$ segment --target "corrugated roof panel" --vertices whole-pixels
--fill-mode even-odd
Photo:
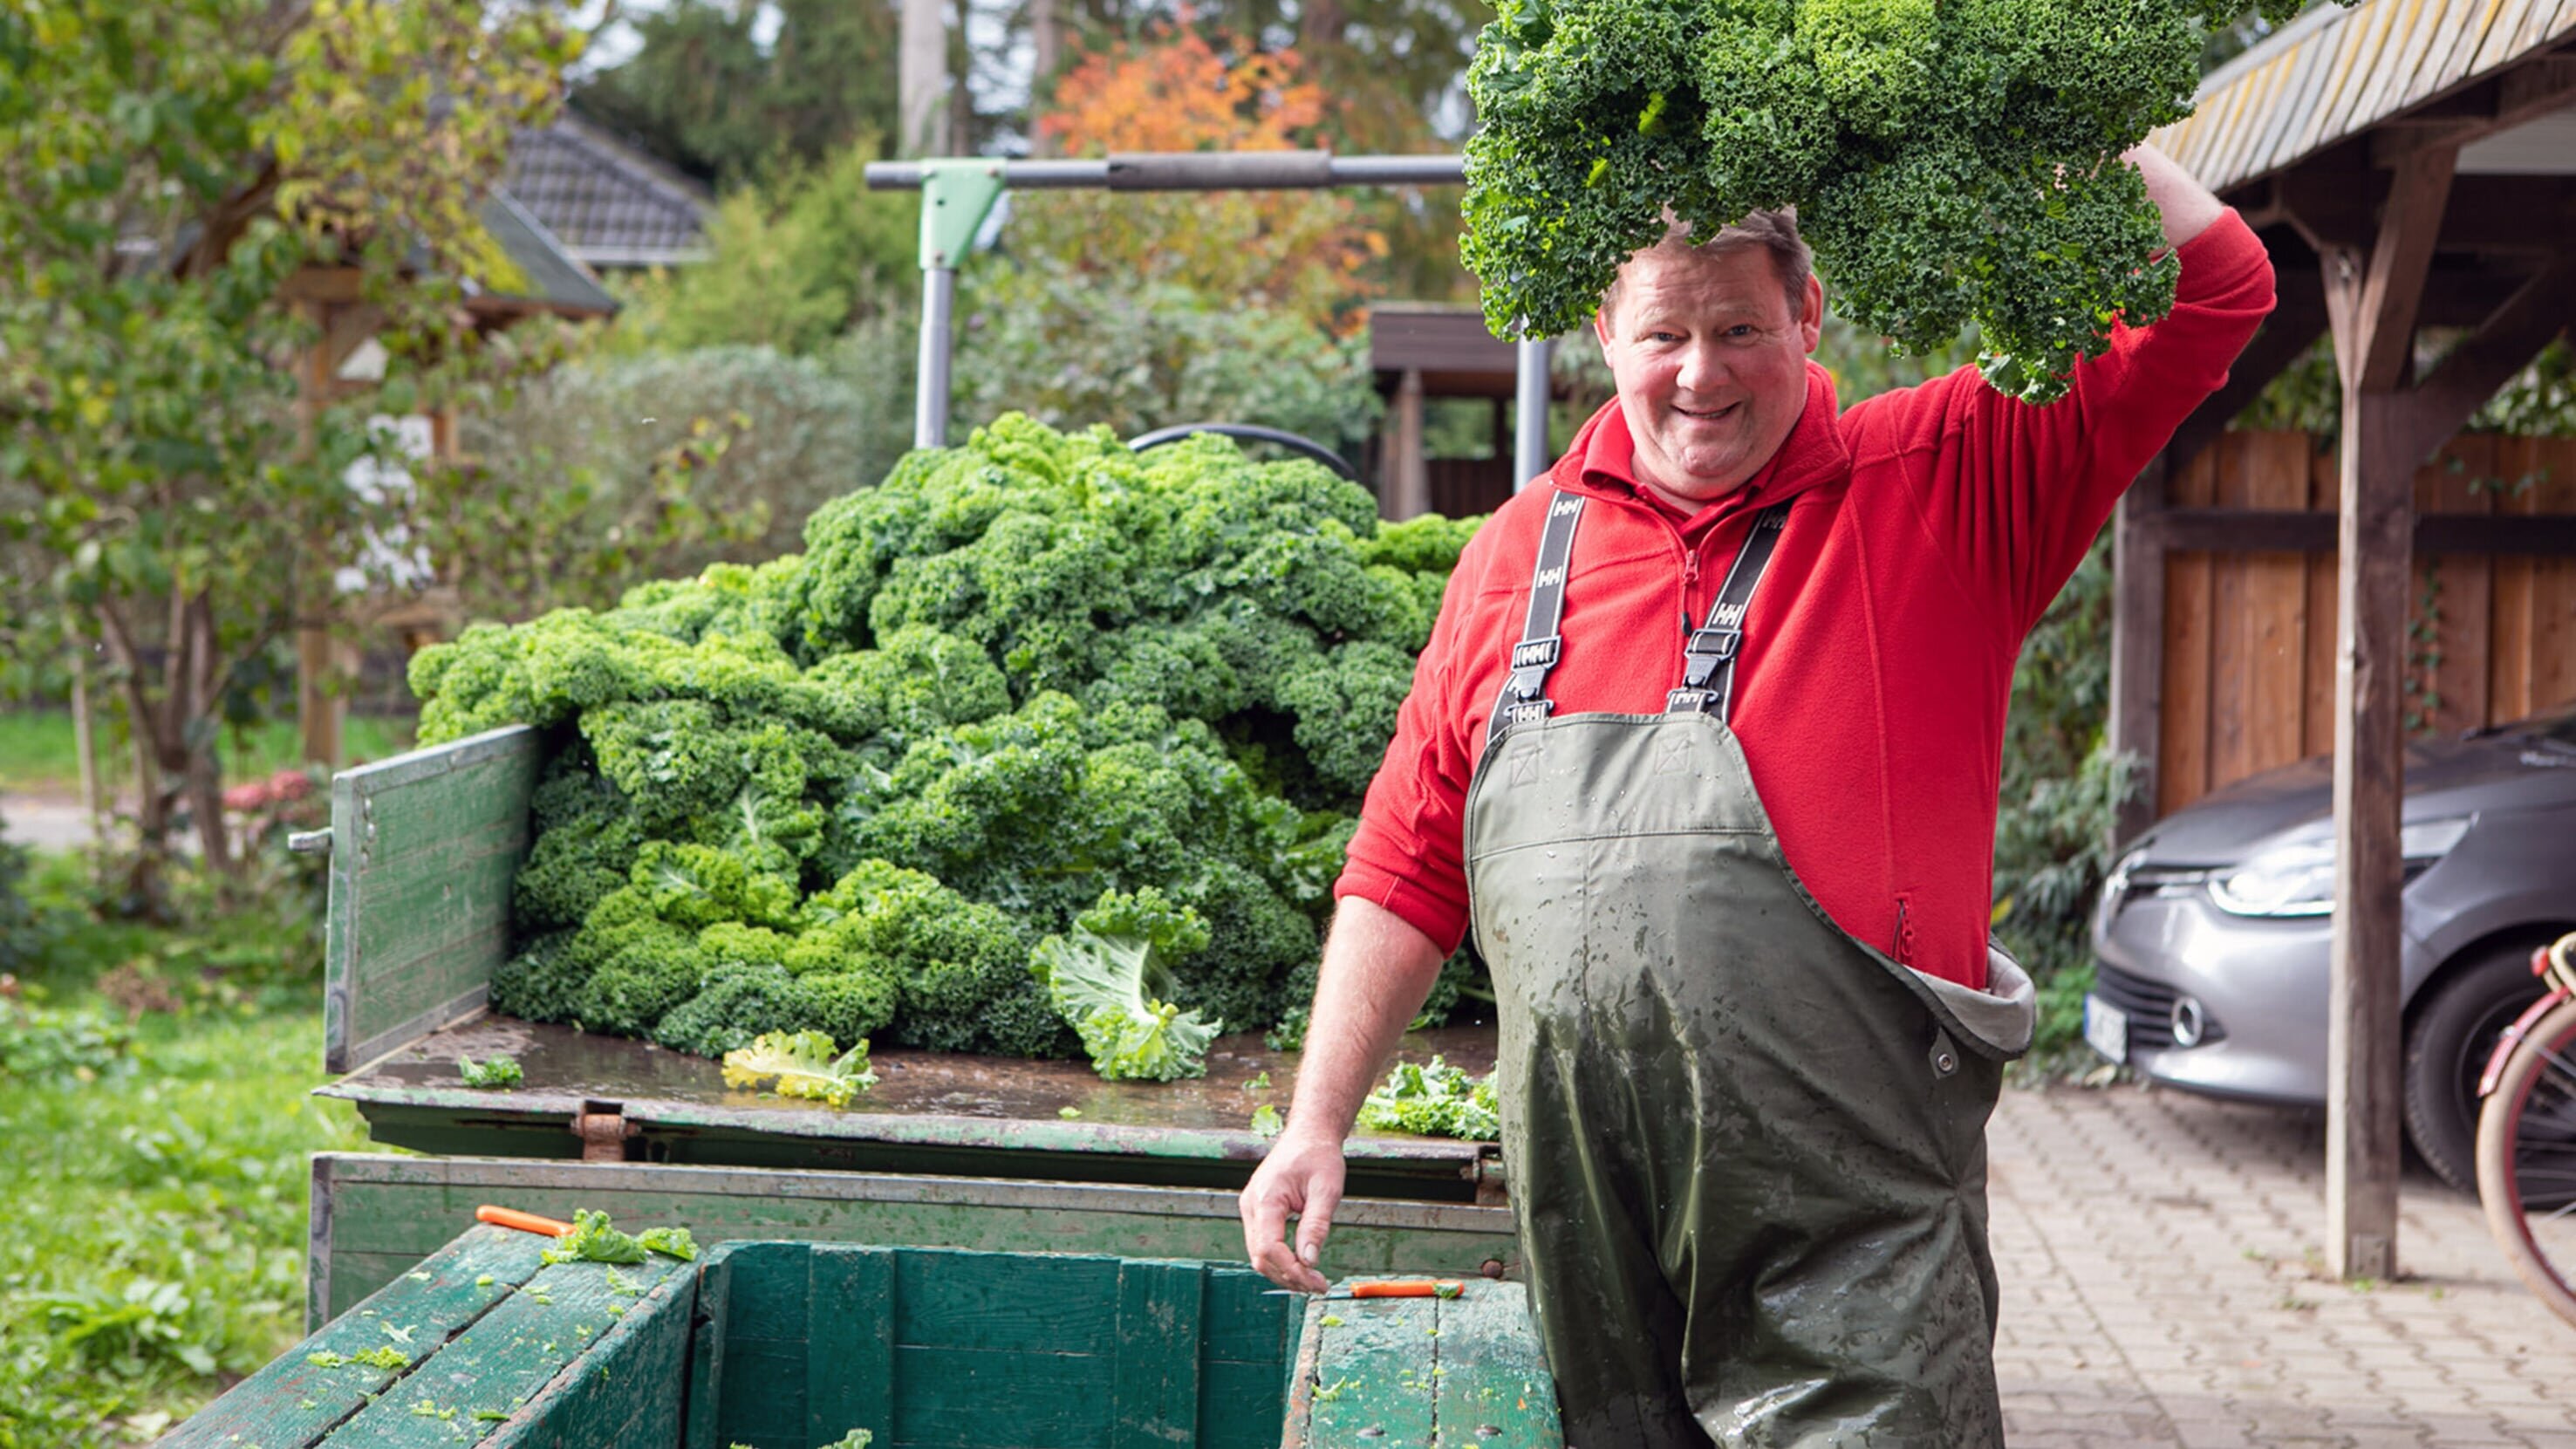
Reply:
[[[2225,189],[2283,168],[2389,118],[2505,66],[2576,28],[2576,0],[2366,0],[2355,8],[2314,10],[2212,75],[2201,89],[2199,112],[2151,138],[2214,189]]]
[[[2449,5],[2440,0],[2412,0],[2412,9],[2396,54],[2384,69],[2387,79],[2380,89],[2376,108],[2384,113],[2402,110],[2423,100],[2439,89],[2439,72],[2430,59],[2438,40],[2448,35],[2452,21]]]
[[[2312,144],[2321,148],[2367,125],[2373,114],[2362,106],[2384,74],[2384,65],[2391,55],[2390,39],[2404,8],[2401,0],[2376,0],[2355,10],[2338,49],[2339,86],[2327,110],[2319,116]]]

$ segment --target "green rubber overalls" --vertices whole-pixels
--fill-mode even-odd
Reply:
[[[1923,976],[1852,937],[1828,919],[1786,861],[1726,717],[1741,626],[1790,505],[1759,515],[1705,626],[1688,636],[1684,683],[1661,714],[1553,713],[1544,680],[1554,663],[1580,495],[1558,493],[1541,544],[1526,629],[1466,801],[1465,840],[1474,934],[1498,990],[1503,1138],[1533,1310],[1555,1375],[1569,1449],[1681,1446],[1995,1446],[2003,1440],[1991,1358],[1998,1292],[1986,1235],[1984,1128],[1997,1098],[2003,1062],[2028,1048],[2035,1004],[2027,973],[1994,952],[1989,992]]]

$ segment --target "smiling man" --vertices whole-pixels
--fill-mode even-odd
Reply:
[[[1504,1148],[1531,1298],[1572,1446],[1982,1446],[2002,1443],[1991,1357],[1998,1292],[1986,1239],[1984,1132],[2005,1060],[2028,1047],[2034,995],[2027,975],[1990,947],[1991,859],[2005,710],[2020,642],[2083,557],[2122,490],[2225,373],[2273,301],[2265,251],[2242,222],[2163,156],[2132,152],[2182,264],[2176,307],[2154,326],[2119,329],[2058,403],[2036,409],[1998,395],[1971,368],[1841,410],[1815,348],[1824,298],[1789,216],[1760,214],[1700,244],[1677,236],[1630,259],[1595,323],[1619,390],[1549,473],[1496,513],[1462,557],[1350,850],[1288,1126],[1241,1197],[1250,1257],[1279,1284],[1320,1292],[1319,1254],[1343,1187],[1342,1138],[1445,959],[1470,928],[1498,988]]]

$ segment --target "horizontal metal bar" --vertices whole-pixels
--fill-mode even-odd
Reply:
[[[1451,155],[1337,157],[1323,151],[1274,151],[1270,152],[1123,153],[1097,160],[1006,160],[998,162],[1005,185],[1013,189],[1082,189],[1195,191],[1305,189],[1340,186],[1448,185],[1463,184],[1463,158]],[[873,190],[919,189],[923,170],[916,162],[877,162],[865,166],[866,185]]]

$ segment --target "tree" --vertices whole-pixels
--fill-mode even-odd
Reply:
[[[573,96],[576,109],[626,133],[650,152],[726,191],[774,177],[780,170],[816,170],[860,138],[898,135],[895,89],[897,9],[889,0],[774,0],[766,7],[737,0],[677,0],[633,20],[641,47],[621,65],[599,71],[580,84]],[[754,36],[763,8],[775,13],[778,28],[765,47]]]
[[[45,577],[1,584],[63,609],[106,650],[137,758],[142,848],[132,882],[149,902],[183,804],[212,867],[230,868],[213,739],[252,662],[295,626],[332,609],[346,571],[389,573],[413,493],[356,491],[343,481],[354,463],[393,461],[372,417],[410,413],[504,369],[542,364],[538,351],[484,349],[461,306],[463,277],[503,291],[522,283],[478,214],[513,130],[545,120],[582,38],[552,6],[421,0],[0,0],[0,495],[9,532],[48,566]],[[343,391],[299,385],[313,369],[317,277],[365,305],[391,358],[382,380]]]
[[[1363,271],[1383,250],[1383,239],[1360,224],[1352,198],[1341,191],[1286,191],[1189,194],[1034,192],[1015,198],[1009,244],[1093,275],[1177,284],[1232,303],[1280,306],[1337,331],[1355,323],[1354,305],[1372,290]],[[1221,50],[1192,26],[1180,23],[1141,43],[1117,45],[1079,61],[1057,87],[1055,109],[1038,120],[1038,129],[1074,157],[1120,151],[1251,151],[1292,149],[1312,144],[1328,113],[1323,90],[1300,76],[1301,62],[1293,51]]]

